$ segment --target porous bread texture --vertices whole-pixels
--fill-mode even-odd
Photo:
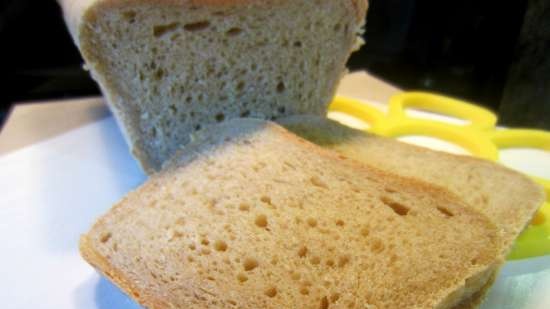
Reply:
[[[486,217],[462,204],[454,195],[425,183],[403,178],[362,165],[300,139],[273,123],[250,119],[230,121],[202,132],[171,161],[162,172],[154,175],[142,186],[127,196],[96,223],[88,234],[82,237],[81,252],[86,259],[147,308],[319,308],[450,308],[470,296],[470,285],[481,286],[493,270],[498,251],[498,237],[496,229]]]
[[[133,154],[140,162],[146,172],[152,173],[180,147],[189,141],[189,134],[206,125],[237,117],[255,117],[274,119],[281,116],[306,113],[324,115],[352,50],[357,49],[367,7],[366,0],[144,0],[137,1],[109,0],[61,0],[68,25],[92,75],[99,85],[121,126]]]
[[[503,256],[507,255],[520,233],[529,223],[537,210],[545,200],[545,193],[540,186],[522,174],[495,163],[486,160],[440,152],[355,130],[323,117],[303,115],[287,117],[278,121],[289,130],[310,141],[324,147],[331,149],[365,164],[374,166],[385,171],[398,174],[402,176],[415,178],[444,187],[457,195],[472,207],[488,216],[499,228],[502,234]]]

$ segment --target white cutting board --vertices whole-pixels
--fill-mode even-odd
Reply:
[[[2,301],[1,309],[126,309],[139,307],[108,281],[102,278],[78,256],[78,239],[90,226],[95,219],[130,190],[142,183],[146,178],[130,155],[122,137],[112,117],[69,132],[63,135],[0,157],[0,187],[2,191],[0,202],[0,294]],[[550,256],[518,262],[507,263],[483,308],[524,308],[537,309],[550,308],[550,272]]]

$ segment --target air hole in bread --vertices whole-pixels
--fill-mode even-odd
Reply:
[[[173,241],[177,239],[181,238],[185,235],[179,231],[173,231],[172,234],[171,239],[170,237],[169,241]]]
[[[340,297],[340,294],[335,292],[335,293],[332,294],[330,298],[330,301],[333,303],[337,302]]]
[[[211,250],[207,248],[202,248],[200,252],[201,255],[209,255],[211,252]]]
[[[284,114],[286,112],[286,108],[284,106],[280,106],[279,108],[278,106],[278,111],[280,114]]]
[[[214,243],[214,247],[216,251],[224,252],[226,251],[228,247],[226,242],[221,240],[219,240]]]
[[[239,206],[239,210],[242,211],[249,211],[250,207],[249,205],[245,203],[241,203]]]
[[[167,34],[177,30],[179,28],[180,24],[181,23],[176,22],[174,23],[172,23],[164,25],[157,25],[153,27],[153,33],[154,37],[158,38],[163,36]]]
[[[341,256],[340,258],[339,256],[338,265],[339,267],[343,267],[348,264],[350,260],[349,256]]]
[[[257,226],[263,228],[267,227],[268,223],[267,218],[265,215],[258,215],[255,220],[256,227]]]
[[[370,248],[373,253],[381,253],[385,248],[385,247],[383,243],[380,239],[374,239],[371,243]]]
[[[333,29],[336,33],[337,32],[340,30],[341,26],[341,25],[342,24],[338,23],[334,25]]]
[[[237,275],[237,280],[242,283],[246,282],[248,279],[248,277],[244,274],[241,273]]]
[[[196,245],[195,244],[191,244],[187,247],[189,247],[189,249],[193,251],[196,250]]]
[[[184,27],[185,30],[191,32],[204,30],[210,26],[210,22],[208,21],[200,21],[198,22],[185,24]]]
[[[279,93],[280,93],[284,92],[286,88],[284,82],[283,83],[282,81],[278,83],[276,87],[276,91]]]
[[[124,19],[129,23],[131,24],[135,22],[136,15],[137,15],[135,11],[126,11],[122,13],[123,20]]]
[[[109,240],[112,236],[113,235],[109,232],[106,232],[108,233],[104,233],[100,238],[100,242],[103,243],[105,243],[109,241]]]
[[[447,217],[453,217],[454,215],[451,211],[446,208],[440,206],[436,208],[438,209],[437,210],[441,213]]]
[[[326,183],[324,182],[319,178],[315,176],[314,176],[310,178],[311,185],[312,183],[314,186],[326,189],[328,189],[328,187]]]
[[[392,255],[390,258],[389,262],[387,263],[390,265],[396,264],[394,263],[397,261],[398,257],[396,255]]]
[[[381,197],[380,200],[387,206],[391,208],[394,212],[400,216],[406,216],[410,210],[409,208],[401,204],[386,197]]]
[[[250,112],[249,110],[244,110],[246,111],[242,111],[240,114],[241,117],[246,117],[250,116]]]
[[[301,287],[299,291],[301,293],[299,294],[305,295],[309,295],[309,289],[306,287]]]
[[[326,262],[326,265],[329,267],[333,267],[335,264],[334,260],[330,259],[329,258]]]
[[[300,258],[304,258],[307,254],[308,250],[306,246],[302,246],[298,251],[298,255]]]
[[[215,118],[217,122],[220,122],[224,121],[225,117],[224,113],[220,113],[216,114]]]
[[[322,309],[328,309],[329,305],[329,303],[327,298],[326,296],[322,298],[321,299],[319,308]]]
[[[307,224],[311,227],[316,227],[317,225],[317,220],[313,218],[308,218],[307,220]]]
[[[241,28],[237,27],[233,27],[226,31],[226,35],[229,36],[236,36],[240,34],[243,30]]]
[[[268,196],[262,196],[260,199],[260,201],[267,204],[271,204],[271,198]]]
[[[169,110],[171,114],[175,114],[177,113],[177,109],[175,105],[173,105],[173,104],[169,106]]]
[[[208,239],[202,239],[201,242],[202,245],[207,246],[208,246],[210,242],[209,241]]]
[[[276,296],[277,294],[277,289],[275,287],[271,287],[269,288],[263,293],[267,296],[271,298]]]
[[[237,84],[235,89],[240,92],[244,89],[245,85],[245,82],[243,81],[239,81],[238,84]]]
[[[298,48],[302,47],[302,43],[301,41],[297,41],[293,43],[294,48],[295,47],[299,47]]]
[[[257,265],[259,265],[257,260],[252,258],[246,258],[243,263],[243,267],[245,271],[251,271],[256,268],[259,266]]]
[[[164,70],[161,68],[159,68],[155,71],[154,76],[155,80],[159,81],[160,80],[164,77]]]
[[[310,264],[317,265],[320,263],[320,258],[316,256],[312,257],[310,261],[312,263]]]
[[[343,220],[339,219],[337,220],[336,221],[336,225],[340,227],[342,227],[346,224],[345,223]]]

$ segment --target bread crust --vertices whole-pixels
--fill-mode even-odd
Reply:
[[[69,20],[73,20],[68,25],[75,31],[85,15],[87,11],[93,7],[101,7],[103,8],[118,7],[131,4],[132,5],[147,4],[170,5],[187,7],[202,6],[215,6],[219,7],[234,6],[252,4],[258,4],[273,5],[277,3],[286,2],[290,0],[57,0],[63,8]],[[348,0],[355,9],[357,21],[360,22],[364,20],[368,6],[368,0]]]

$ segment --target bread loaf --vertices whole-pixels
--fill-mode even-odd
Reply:
[[[425,183],[400,177],[362,165],[309,143],[270,122],[248,119],[230,121],[201,132],[157,174],[104,215],[81,240],[81,250],[83,257],[147,308],[255,308],[451,308],[480,289],[490,279],[499,251],[497,230],[486,217],[466,206],[454,195]]]
[[[63,7],[67,24],[92,76],[99,84],[124,133],[133,154],[148,174],[153,172],[182,145],[189,141],[189,134],[209,124],[237,117],[255,117],[274,119],[281,116],[307,113],[324,115],[352,50],[358,48],[367,6],[366,0],[138,0],[59,0]]]

